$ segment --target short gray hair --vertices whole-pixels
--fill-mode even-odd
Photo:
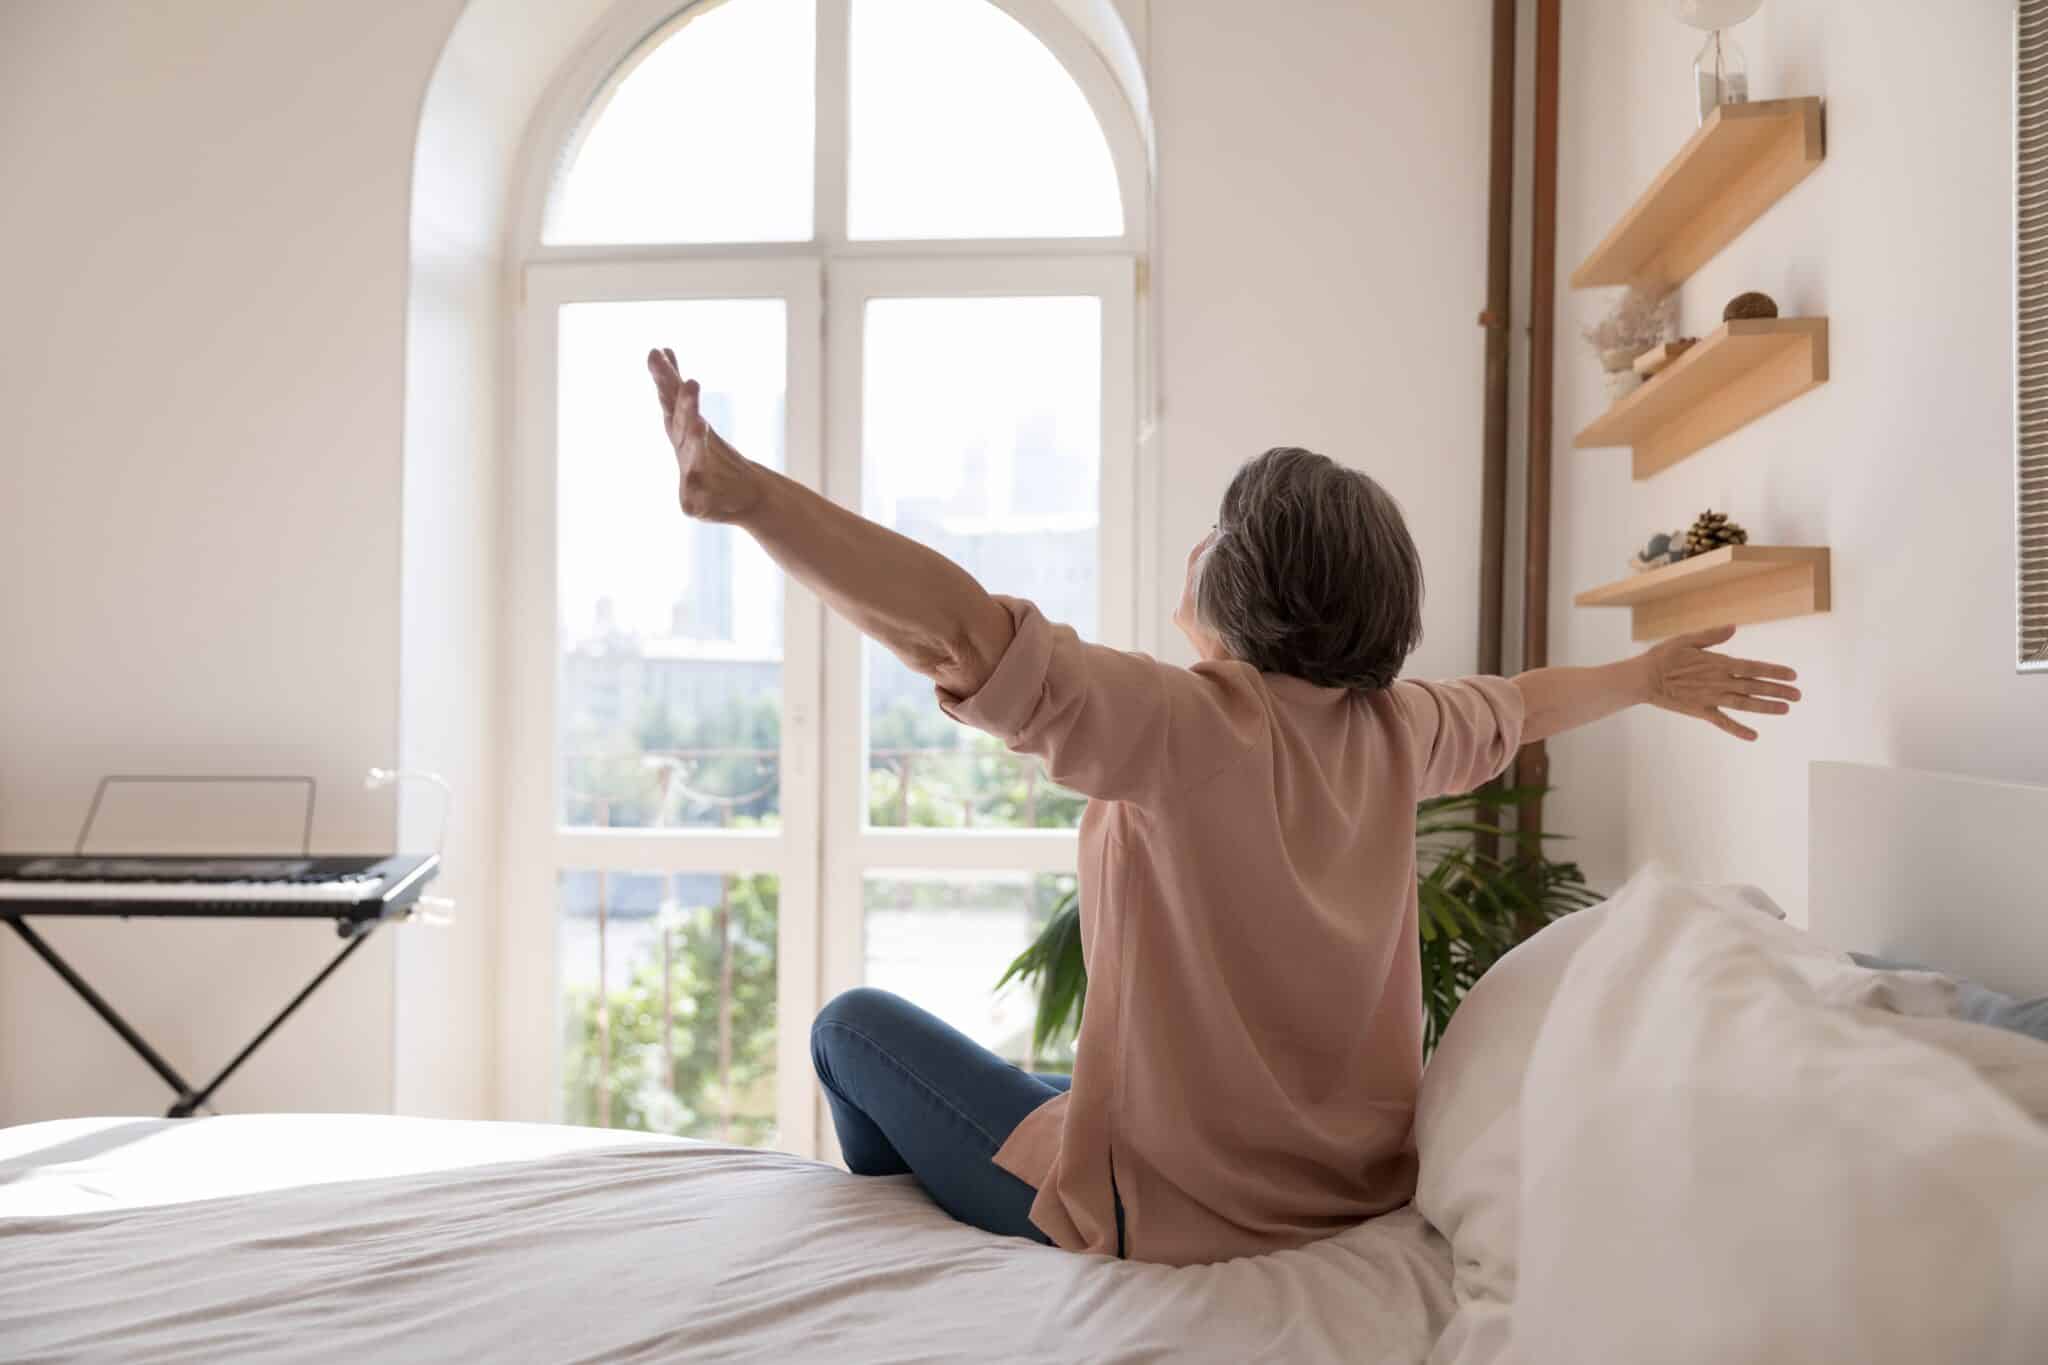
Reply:
[[[1296,676],[1319,685],[1372,691],[1390,685],[1421,638],[1423,579],[1420,557],[1397,504],[1373,478],[1308,450],[1280,446],[1253,458],[1238,471],[1223,496],[1214,541],[1199,565],[1195,602],[1200,620],[1234,656],[1266,672]]]

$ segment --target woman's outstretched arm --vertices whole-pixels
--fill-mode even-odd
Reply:
[[[1777,664],[1736,658],[1713,652],[1710,647],[1728,642],[1735,628],[1722,626],[1672,638],[1631,659],[1599,667],[1540,669],[1518,675],[1513,681],[1522,694],[1525,710],[1523,742],[1534,742],[1597,721],[1633,705],[1648,704],[1705,720],[1739,739],[1756,740],[1757,732],[1727,716],[1727,711],[1772,715],[1785,714],[1800,697],[1794,669]]]
[[[743,457],[706,424],[699,410],[699,385],[680,376],[672,351],[651,351],[647,357],[678,466],[680,506],[692,518],[736,525],[749,533],[784,570],[911,668],[958,697],[978,693],[1016,633],[1012,617],[970,574],[942,555],[836,504],[800,484]]]

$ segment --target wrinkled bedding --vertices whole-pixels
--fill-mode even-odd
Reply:
[[[1813,961],[1779,924],[1758,916],[1703,912],[1678,888],[1650,888],[1589,940],[1568,969],[1530,1060],[1522,1101],[1520,1267],[1509,1361],[1651,1361],[1680,1365],[1741,1361],[1834,1361],[1902,1365],[1944,1360],[1990,1365],[2041,1365],[2048,1352],[2048,1132],[2031,1111],[2048,1079],[2048,1044],[1940,1016],[1951,981],[1901,978]]]
[[[1207,1267],[1169,1268],[1073,1254],[982,1233],[950,1221],[907,1179],[863,1179],[796,1157],[594,1130],[379,1117],[278,1115],[204,1119],[63,1121],[0,1130],[0,1358],[48,1360],[313,1360],[1096,1361],[1421,1361],[1451,1312],[1448,1248],[1412,1209],[1400,1210],[1305,1249]]]
[[[1653,1360],[1665,1365],[1766,1361],[1915,1365],[1941,1360],[2040,1365],[2048,1349],[2048,1044],[1952,1018],[1956,982],[1930,974],[1869,971],[1789,925],[1756,889],[1678,883],[1650,869],[1602,905],[1548,927],[1508,956],[1468,995],[1427,1072],[1416,1125],[1422,1162],[1416,1205],[1453,1245],[1456,1309],[1430,1365],[1492,1365]]]

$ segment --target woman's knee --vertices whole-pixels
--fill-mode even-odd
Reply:
[[[877,988],[864,986],[850,989],[837,995],[820,1010],[811,1028],[811,1048],[814,1066],[822,1077],[830,1078],[832,1051],[848,1039],[858,1037],[877,1045],[889,1036],[911,1007],[899,996]]]

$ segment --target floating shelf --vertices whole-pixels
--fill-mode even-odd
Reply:
[[[1742,625],[1826,612],[1830,609],[1830,552],[1826,547],[1728,546],[1578,594],[1574,604],[1583,607],[1629,607],[1632,612],[1632,639],[1642,642],[1723,624]]]
[[[1724,105],[1714,112],[1570,278],[1573,288],[1639,283],[1658,289],[1676,286],[1721,250],[1825,159],[1822,102],[1817,96],[1796,99]]]
[[[1828,379],[1828,321],[1824,318],[1738,320],[1725,323],[1582,430],[1575,439],[1576,447],[1632,446],[1634,478],[1648,478],[1824,382]]]

